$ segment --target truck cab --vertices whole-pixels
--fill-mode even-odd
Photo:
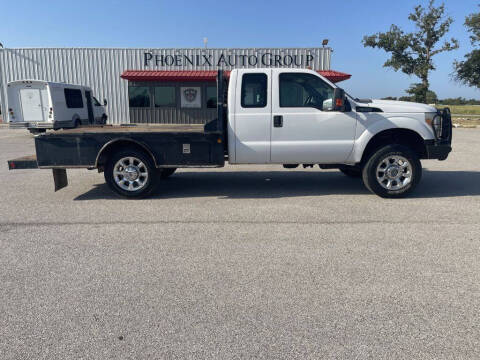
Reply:
[[[350,111],[334,111],[333,100],[335,85],[314,71],[294,69],[264,69],[254,70],[247,69],[232,71],[229,86],[229,110],[228,114],[229,162],[235,164],[271,163],[276,164],[298,164],[341,163],[346,161],[353,149],[357,120],[356,112]]]

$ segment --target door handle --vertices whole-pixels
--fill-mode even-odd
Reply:
[[[273,118],[273,123],[274,127],[283,127],[283,116],[281,115],[275,115]]]

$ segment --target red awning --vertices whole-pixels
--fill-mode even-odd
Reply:
[[[145,82],[146,81],[211,81],[216,81],[217,70],[162,70],[164,71],[156,70],[125,70],[121,76],[121,78],[131,81]],[[334,83],[349,79],[352,75],[341,72],[332,70],[328,70],[324,71],[318,71],[318,73]],[[227,76],[229,76],[230,71],[226,71]]]

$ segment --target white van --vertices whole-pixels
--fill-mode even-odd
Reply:
[[[105,108],[106,100],[103,105],[92,95],[92,90],[86,86],[37,80],[10,81],[7,86],[8,106],[8,121],[11,127],[26,127],[33,133],[42,132],[47,129],[74,128],[80,125],[97,124],[105,124],[107,119]]]

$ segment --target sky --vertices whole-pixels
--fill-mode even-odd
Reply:
[[[181,0],[157,1],[144,0],[128,1],[97,0],[69,1],[46,0],[42,1],[0,0],[2,19],[0,23],[0,41],[6,48],[25,47],[171,47],[179,48],[203,47],[203,38],[208,37],[208,46],[213,48],[274,47],[320,47],[323,39],[328,39],[333,50],[331,68],[352,74],[352,78],[340,84],[354,96],[375,98],[406,95],[404,90],[419,79],[382,67],[389,54],[381,50],[363,47],[361,41],[364,35],[387,31],[392,23],[407,31],[414,31],[414,26],[408,19],[408,15],[417,4],[427,5],[427,0],[348,0],[258,1],[244,0],[235,2],[202,0],[186,1]],[[460,49],[437,55],[434,59],[436,70],[431,73],[431,88],[440,98],[453,97],[480,98],[480,91],[459,84],[452,80],[453,61],[462,59],[464,55],[472,50],[467,31],[463,24],[467,15],[480,10],[478,0],[445,0],[446,14],[455,20],[447,36],[459,39]]]

